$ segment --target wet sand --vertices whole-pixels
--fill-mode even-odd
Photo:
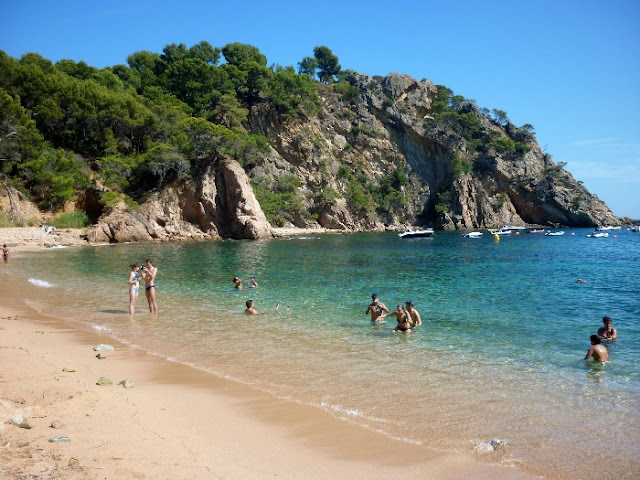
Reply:
[[[219,478],[224,479],[289,478],[414,479],[511,479],[530,478],[515,469],[489,463],[473,454],[441,452],[393,439],[339,419],[317,408],[279,399],[245,385],[211,375],[137,350],[98,333],[75,330],[62,319],[43,316],[23,304],[21,285],[10,285],[0,268],[0,419],[0,478],[77,479],[165,479]],[[93,346],[102,343],[113,345],[116,351],[103,353],[106,359],[97,359]],[[21,415],[27,417],[34,428],[25,429],[12,424]],[[99,387],[96,383],[101,376],[113,380],[113,385]],[[66,436],[71,441],[60,443],[48,442],[54,436]],[[133,380],[134,388],[125,388],[118,383],[126,379]]]

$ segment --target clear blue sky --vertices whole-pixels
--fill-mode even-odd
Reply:
[[[615,214],[640,218],[640,2],[635,0],[518,0],[434,1],[328,0],[316,2],[265,0],[225,1],[63,1],[3,0],[0,9],[0,48],[15,58],[32,51],[54,61],[67,58],[101,67],[124,63],[129,54],[142,49],[160,53],[167,43],[193,44],[203,40],[220,47],[233,41],[255,45],[267,56],[269,64],[293,65],[312,52],[315,45],[326,45],[339,57],[342,67],[377,76],[398,72],[448,86],[456,93],[476,100],[480,107],[503,109],[516,125],[533,124],[540,144],[558,162],[566,162],[569,171],[609,205]]]

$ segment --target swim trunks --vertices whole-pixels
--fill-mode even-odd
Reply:
[[[145,288],[148,292],[151,288],[155,288],[155,285],[150,285],[152,286],[145,286]]]

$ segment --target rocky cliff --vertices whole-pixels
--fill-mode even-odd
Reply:
[[[443,107],[438,87],[428,81],[418,81],[406,75],[392,74],[383,78],[352,74],[341,90],[334,86],[320,85],[321,113],[303,120],[287,120],[278,116],[268,104],[253,106],[248,119],[248,130],[266,136],[271,151],[243,165],[219,155],[206,160],[193,179],[177,181],[145,198],[139,210],[128,212],[118,209],[102,217],[89,236],[92,241],[111,241],[216,238],[257,238],[272,235],[263,209],[277,226],[322,227],[330,229],[373,230],[417,224],[449,229],[470,229],[496,227],[506,223],[578,226],[613,224],[619,221],[604,203],[591,194],[547,154],[542,152],[532,133],[507,121],[498,121],[470,102],[458,100]]]

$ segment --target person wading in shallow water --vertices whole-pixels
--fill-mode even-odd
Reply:
[[[157,268],[153,266],[151,260],[147,259],[145,262],[145,267],[142,268],[143,273],[145,281],[145,294],[148,302],[150,313],[157,313],[157,308],[155,286],[155,280],[158,270]]]
[[[129,313],[132,314],[134,313],[135,303],[138,297],[139,287],[140,282],[139,267],[136,263],[131,266],[131,271],[129,277]]]
[[[610,340],[617,340],[617,330],[612,327],[612,319],[608,316],[604,316],[602,321],[604,326],[599,329],[597,333],[601,339]]]
[[[372,296],[372,301],[366,310],[365,314],[371,314],[371,322],[382,322],[384,318],[382,313],[388,313],[389,309],[378,299],[378,295],[374,293]]]
[[[7,264],[8,264],[10,256],[10,252],[8,247],[5,243],[3,246],[2,254],[4,263]]]
[[[605,362],[609,360],[609,356],[606,347],[602,345],[598,335],[590,335],[591,346],[586,355],[585,360],[589,359],[591,356],[595,360],[599,362]]]

